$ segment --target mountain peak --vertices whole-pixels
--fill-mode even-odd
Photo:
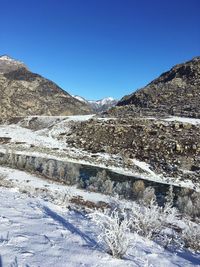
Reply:
[[[100,100],[87,100],[82,97],[75,95],[72,96],[82,102],[86,103],[91,107],[93,111],[97,113],[105,111],[112,107],[116,105],[118,101],[112,97],[107,97]]]
[[[6,54],[0,56],[0,60],[8,63],[21,64],[25,65],[24,64],[24,63],[18,60],[17,60],[10,56]]]
[[[0,56],[0,60],[11,61],[15,61],[15,59],[6,54]]]
[[[8,55],[5,54],[5,55],[0,56],[0,73],[5,73],[10,72],[16,70],[20,68],[24,68],[28,69],[26,65],[24,63],[13,58]]]

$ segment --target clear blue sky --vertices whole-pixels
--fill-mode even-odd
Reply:
[[[65,90],[72,94],[77,94],[89,99],[98,99],[108,96],[119,98],[143,86],[174,65],[190,59],[195,56],[200,55],[200,0],[0,0],[0,54],[7,54],[25,62],[33,72],[36,72],[54,81]]]

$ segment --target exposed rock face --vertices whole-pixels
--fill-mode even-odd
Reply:
[[[86,114],[90,113],[90,109],[88,105],[79,101],[75,99],[70,95],[50,80],[46,79],[39,75],[34,73],[30,72],[24,64],[11,58],[7,56],[2,56],[0,59],[0,118],[7,118],[19,116],[34,115],[67,115]]]
[[[164,73],[158,78],[153,81],[145,87],[139,90],[128,96],[123,97],[118,103],[118,106],[124,106],[124,107],[115,109],[111,112],[118,114],[128,113],[136,114],[141,113],[145,115],[151,114],[152,112],[156,113],[183,116],[200,118],[200,57],[197,57],[192,60],[185,63],[174,66],[170,71]],[[127,105],[130,107],[126,107]]]

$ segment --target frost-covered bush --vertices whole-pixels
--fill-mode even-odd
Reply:
[[[113,188],[113,186],[114,182],[112,181],[111,180],[109,176],[107,176],[107,174],[105,170],[101,171],[103,172],[98,172],[96,176],[90,177],[90,178],[87,182],[87,189],[91,191],[104,193],[105,194],[112,194]]]
[[[32,172],[33,170],[34,172],[34,158],[30,157],[27,157],[26,159],[25,168],[24,166],[25,170]]]
[[[156,200],[155,189],[153,187],[149,186],[148,187],[147,186],[143,192],[142,198],[140,202],[145,205],[147,206],[149,205],[153,205],[151,204],[156,202]]]
[[[169,189],[166,195],[165,199],[167,204],[172,207],[174,204],[174,199],[175,195],[173,191],[173,186],[171,185],[170,184]]]
[[[132,230],[137,232],[138,234],[151,239],[157,235],[161,230],[162,229],[161,212],[162,208],[157,205],[154,201],[155,200],[151,200],[150,204],[147,206],[145,206],[133,205],[131,212],[131,217],[133,222],[132,226]]]
[[[65,207],[69,205],[73,195],[70,189],[66,188],[64,193],[55,192],[54,196],[52,197],[53,199],[53,203],[54,203],[58,205],[65,206]]]
[[[13,150],[11,150],[10,153],[8,151],[7,157],[7,161],[9,165],[9,166],[14,167],[16,166],[15,159],[15,153],[14,155]]]
[[[169,189],[166,195],[165,200],[166,201],[164,207],[162,209],[162,216],[163,224],[168,225],[172,225],[176,224],[177,220],[179,220],[180,215],[177,209],[177,208],[174,207],[174,201],[175,193],[173,191],[173,187],[174,186],[170,185]]]
[[[186,222],[187,225],[185,229],[184,229],[182,233],[182,237],[185,243],[185,246],[190,248],[197,252],[200,252],[200,225],[194,224],[193,222],[189,221]]]
[[[173,248],[173,251],[176,248],[182,248],[183,246],[184,245],[180,235],[175,229],[171,228],[167,228],[163,230],[155,240],[156,241],[165,248]]]
[[[102,171],[97,173],[97,175],[92,177],[86,182],[86,186],[88,190],[96,192],[100,192],[102,193],[116,196],[117,195],[122,198],[130,198],[132,194],[132,189],[131,182],[127,181],[121,182],[116,182],[112,181],[110,177],[107,174],[105,170]],[[82,187],[82,183],[81,185],[79,181],[79,186]]]
[[[189,189],[183,188],[181,191],[177,201],[177,206],[180,211],[184,214],[188,215],[192,217],[200,217],[200,192],[194,192],[194,191]]]
[[[63,180],[65,177],[65,167],[63,163],[58,163],[57,167],[57,171],[59,178],[59,179]]]
[[[17,167],[20,169],[24,169],[26,164],[26,156],[24,155],[19,155],[17,163]]]
[[[53,160],[49,160],[47,161],[43,161],[42,164],[42,174],[50,178],[53,178],[55,174],[56,166],[56,162]],[[38,161],[37,162],[38,164]]]
[[[140,180],[139,180],[135,182],[134,181],[132,188],[133,193],[133,197],[137,200],[137,199],[141,199],[143,196],[143,192],[144,194],[145,188],[144,181]]]
[[[121,198],[130,198],[132,194],[132,191],[131,182],[127,181],[123,182],[121,182],[116,184],[113,190],[113,194],[116,195],[117,195]]]
[[[97,211],[95,211],[89,215],[93,222],[98,226],[100,230],[100,234],[98,235],[98,239],[101,244],[103,244],[103,245],[107,252],[111,254],[112,256],[117,258],[121,258],[125,255],[130,244],[130,230],[131,222],[127,215],[127,213],[123,211],[119,212],[119,211],[115,209],[116,210],[105,210],[102,212],[95,210]]]
[[[97,175],[95,176],[90,177],[89,181],[87,183],[87,189],[91,190],[89,191],[100,192],[106,194],[111,194],[113,189],[113,182],[111,181],[109,176],[107,176],[107,174],[105,170],[102,171],[97,173]]]
[[[77,183],[79,179],[80,173],[80,168],[78,164],[68,163],[66,166],[66,182],[71,185],[73,185]]]
[[[48,164],[48,176],[51,178],[55,177],[54,176],[55,171],[56,167],[56,164],[54,160],[50,160]]]
[[[161,208],[161,219],[163,222],[163,223],[165,226],[176,225],[178,220],[179,220],[180,215],[177,209],[178,208],[172,207],[172,206],[170,202],[166,202],[164,207]]]
[[[148,201],[145,201],[144,205],[140,205],[134,204],[133,203],[130,215],[132,219],[133,222],[132,229],[142,236],[152,239],[159,235],[162,235],[161,231],[162,232],[164,228],[168,228],[174,226],[176,226],[177,222],[179,219],[179,214],[176,208],[172,207],[173,204],[172,195],[167,199],[167,201],[164,206],[165,207],[158,206],[154,198],[151,198],[150,203],[149,202],[148,204],[149,198],[147,198]],[[150,192],[152,192],[151,189]]]
[[[160,217],[159,219],[161,223],[161,227],[160,232],[156,239],[160,244],[166,248],[170,246],[173,246],[173,248],[177,247],[179,248],[183,246],[183,243],[181,239],[179,231],[181,231],[180,226],[179,228],[180,215],[177,209],[178,208],[173,207],[175,194],[173,192],[173,186],[170,186],[165,198],[166,202],[164,206],[165,207],[161,207],[160,212]]]

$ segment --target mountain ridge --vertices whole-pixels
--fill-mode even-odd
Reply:
[[[68,93],[61,88],[54,82],[28,70],[28,68],[21,62],[4,55],[0,57],[0,116],[4,119],[12,117],[20,116],[35,115],[75,115],[88,114],[92,112],[89,106],[75,99]]]
[[[117,104],[118,100],[117,100],[112,97],[108,97],[98,100],[86,100],[85,98],[75,95],[72,96],[82,102],[87,103],[92,109],[95,113],[105,112],[106,111],[111,108]]]
[[[142,112],[149,111],[165,113],[168,114],[181,116],[196,117],[200,118],[200,57],[196,57],[191,60],[174,66],[170,70],[163,73],[158,77],[144,87],[136,91],[129,95],[123,97],[117,104],[118,107],[123,107],[129,106],[129,111],[131,105],[133,111],[138,109]]]

